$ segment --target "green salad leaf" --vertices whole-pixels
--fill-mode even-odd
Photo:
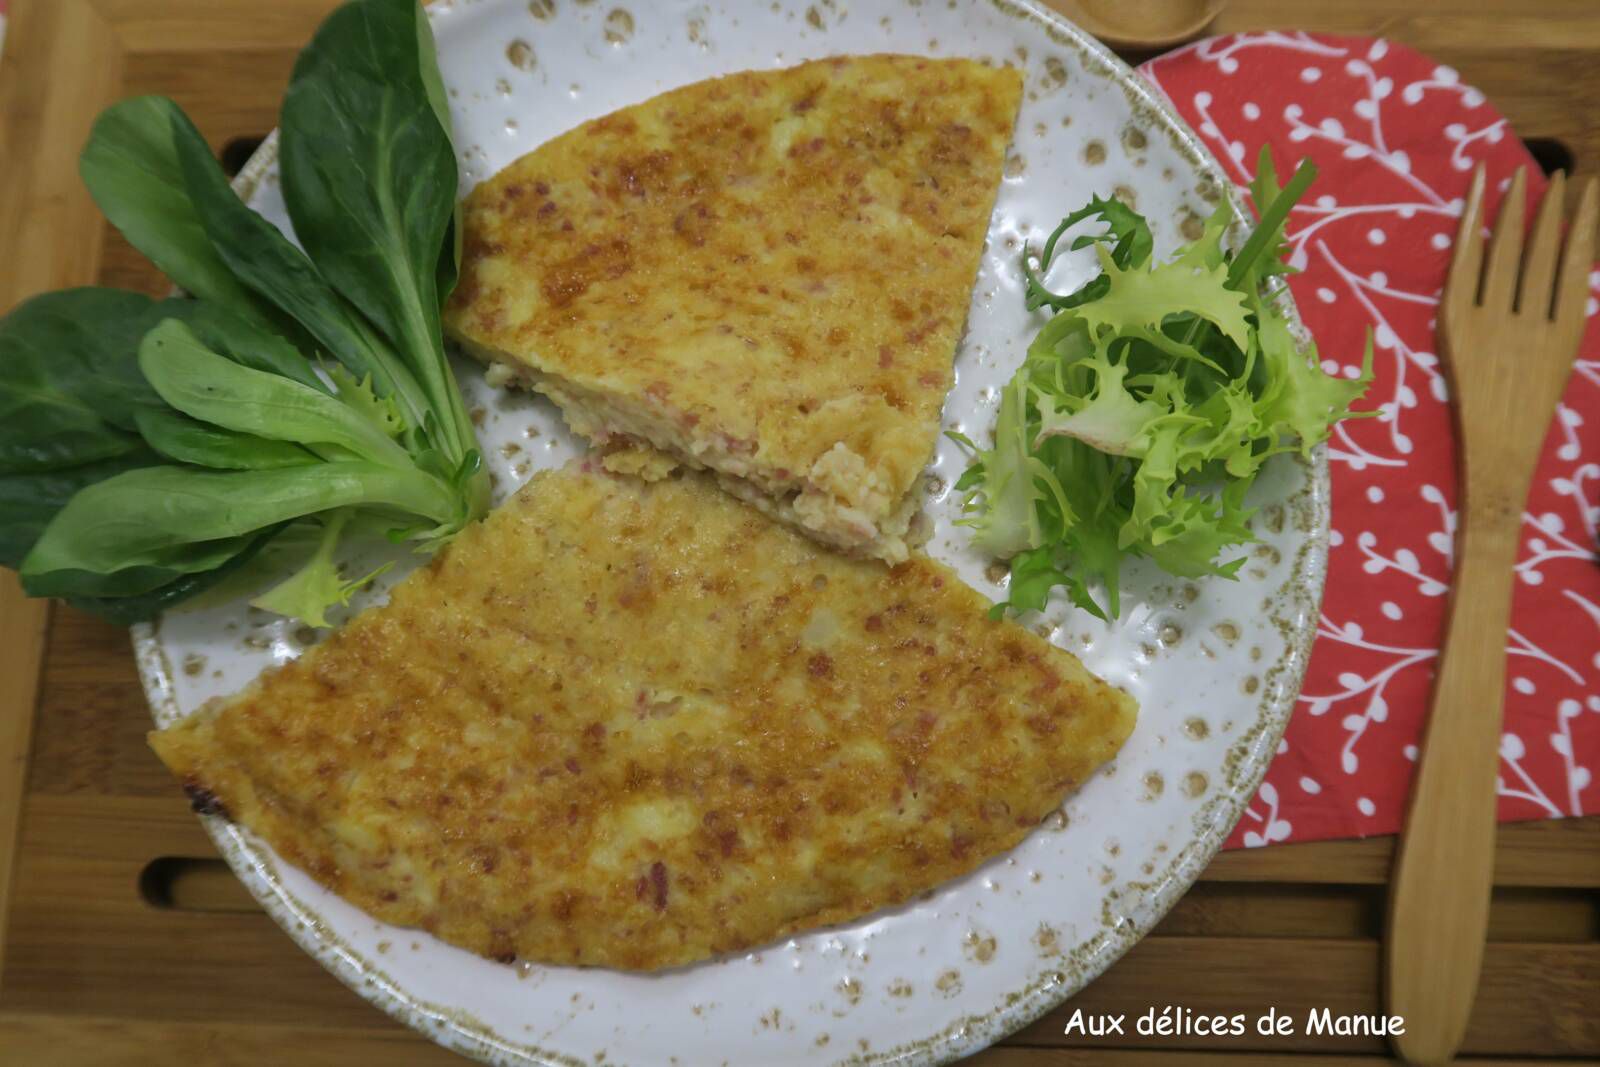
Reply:
[[[410,50],[432,58],[432,34],[421,8],[411,4],[408,18],[394,17],[380,5],[356,2],[334,12],[299,56],[282,108],[280,158],[287,209],[306,250],[328,281],[394,344],[438,419],[436,447],[455,465],[476,447],[470,420],[450,375],[443,348],[439,306],[455,279],[454,221],[458,175],[450,127],[434,62],[395,63],[393,58]]]
[[[455,281],[460,253],[455,152],[430,28],[417,0],[350,0],[326,20],[297,63],[282,113],[282,185],[296,234],[293,240],[238,199],[198,130],[174,102],[157,96],[126,100],[102,113],[80,158],[80,174],[109,220],[189,295],[162,301],[111,289],[75,289],[36,297],[0,320],[0,564],[17,569],[32,596],[59,596],[120,622],[137,621],[192,597],[244,568],[286,529],[312,527],[319,533],[296,571],[259,602],[316,625],[373,576],[345,582],[335,564],[340,537],[378,528],[430,551],[487,510],[489,478],[443,347],[439,307]]]
[[[170,409],[154,409],[139,412],[136,417],[140,434],[147,444],[167,460],[215,469],[268,469],[303,465],[318,462],[317,454],[290,442],[271,440],[213,425]]]
[[[141,441],[134,437],[127,451],[112,457],[46,469],[0,476],[0,560],[0,566],[20,571],[22,562],[50,522],[75,494],[86,487],[131,470],[160,464],[161,458]]]
[[[395,397],[419,432],[429,413],[428,399],[396,353],[350,303],[331,288],[314,263],[270,222],[238,200],[198,131],[180,114],[175,133],[187,187],[197,213],[224,262],[244,285],[301,325],[317,346],[359,376],[372,376],[380,393]]]
[[[112,596],[144,593],[176,575],[210,569],[236,554],[258,530],[344,506],[383,508],[445,524],[455,517],[458,505],[447,485],[438,479],[361,460],[346,460],[305,467],[235,471],[200,470],[168,465],[135,469],[83,488],[68,501],[24,560],[22,572],[30,594]]]
[[[143,96],[114,104],[99,115],[79,161],[80,176],[106,218],[174,283],[194,295],[265,320],[265,310],[230,271],[214,247],[187,191],[174,133],[189,123],[180,108],[167,97]]]
[[[354,513],[349,510],[339,510],[326,513],[315,551],[295,574],[250,602],[261,609],[296,618],[318,627],[329,625],[326,612],[335,605],[347,605],[352,595],[375,580],[393,564],[385,564],[355,580],[345,580],[333,558],[338,538]]]
[[[1351,409],[1372,378],[1370,340],[1361,376],[1343,380],[1322,373],[1315,346],[1295,339],[1271,281],[1289,270],[1284,260],[1284,221],[1316,173],[1307,161],[1281,190],[1269,152],[1264,149],[1252,195],[1261,221],[1235,255],[1222,244],[1232,214],[1224,202],[1197,237],[1163,262],[1153,261],[1153,242],[1146,220],[1121,202],[1097,199],[1064,219],[1044,244],[1037,268],[1023,255],[1026,306],[1053,311],[1002,394],[991,448],[980,448],[956,434],[972,461],[957,485],[975,545],[1010,564],[1009,599],[995,609],[1040,610],[1058,587],[1072,603],[1103,619],[1120,614],[1120,570],[1125,557],[1146,557],[1176,577],[1235,576],[1244,557],[1223,558],[1229,549],[1253,541],[1248,491],[1267,459],[1284,451],[1310,452]],[[1043,281],[1064,235],[1088,220],[1101,222],[1103,231],[1074,237],[1071,249],[1093,248],[1101,270],[1071,293],[1052,293]]]
[[[214,426],[271,441],[294,442],[322,452],[327,459],[355,457],[403,469],[412,467],[410,454],[387,433],[383,425],[323,391],[272,374],[241,366],[201,345],[188,326],[178,320],[167,320],[146,334],[139,347],[138,363],[146,378],[165,402],[178,412]]]
[[[54,470],[127,454],[140,447],[134,413],[161,403],[132,362],[119,356],[136,349],[142,334],[159,322],[159,304],[140,294],[81,287],[33,297],[0,321],[0,475]]]
[[[97,614],[108,621],[122,625],[129,625],[149,619],[162,612],[224,585],[229,578],[244,571],[281,532],[284,527],[274,526],[263,530],[242,544],[237,552],[209,570],[181,574],[145,593],[107,597],[98,597],[75,594],[64,598],[74,607]]]

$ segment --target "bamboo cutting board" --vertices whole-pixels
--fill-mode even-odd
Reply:
[[[223,864],[143,738],[150,723],[125,632],[77,612],[21,601],[9,575],[0,576],[0,1050],[0,1065],[462,1063],[391,1021],[306,958],[253,903]],[[99,219],[76,177],[76,154],[97,111],[118,97],[157,91],[175,97],[233,167],[271,126],[294,54],[334,0],[16,0],[0,72],[0,309],[44,289],[95,282],[160,294],[162,278]],[[1254,1017],[1272,1005],[1302,1021],[1309,1009],[1378,1014],[1379,932],[1393,842],[1377,839],[1223,854],[1156,932],[1080,996],[974,1061],[994,1067],[1236,1063],[1239,1052],[1278,1053],[1305,1065],[1349,1062],[1385,1051],[1379,1039],[1319,1037],[1139,1038],[1131,1020],[1152,1006]],[[1600,818],[1515,826],[1501,831],[1483,984],[1465,1046],[1470,1056],[1506,1061],[1528,1057],[1600,1058]],[[1545,155],[1569,151],[1580,173],[1600,172],[1600,128],[1589,117],[1600,94],[1600,21],[1590,0],[1439,0],[1406,15],[1390,0],[1312,0],[1292,8],[1300,28],[1389,35],[1447,60],[1488,93]],[[1129,1014],[1126,1037],[1097,1039],[1062,1033],[1074,1010]],[[1291,16],[1269,0],[1235,3],[1216,29],[1261,28]]]

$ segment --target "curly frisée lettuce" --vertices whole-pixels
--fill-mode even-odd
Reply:
[[[1309,453],[1350,410],[1372,378],[1370,337],[1359,378],[1338,379],[1321,372],[1314,345],[1298,345],[1270,280],[1286,273],[1283,229],[1289,210],[1316,174],[1308,160],[1280,190],[1270,154],[1264,149],[1251,191],[1260,222],[1235,255],[1221,244],[1233,213],[1224,201],[1207,222],[1201,235],[1164,262],[1154,262],[1152,237],[1144,219],[1120,201],[1096,199],[1064,219],[1043,246],[1037,268],[1023,257],[1027,307],[1054,311],[1002,393],[992,447],[983,450],[959,434],[951,434],[971,453],[971,464],[956,485],[975,546],[1010,565],[1009,599],[994,610],[1040,610],[1059,586],[1072,603],[1103,619],[1120,614],[1119,571],[1124,557],[1147,557],[1176,577],[1235,576],[1244,557],[1226,558],[1228,549],[1253,541],[1246,495],[1266,460],[1283,452]],[[1043,283],[1060,241],[1074,226],[1099,221],[1104,231],[1074,237],[1071,249],[1093,248],[1101,272],[1070,294],[1051,293]]]

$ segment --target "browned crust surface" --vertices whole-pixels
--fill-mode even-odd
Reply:
[[[1018,72],[970,61],[872,54],[697,82],[589,122],[541,146],[477,187],[464,204],[465,253],[461,281],[446,311],[447,329],[477,357],[523,370],[522,383],[550,392],[577,431],[599,441],[620,433],[755,483],[773,497],[800,497],[791,517],[829,542],[897,560],[901,530],[885,530],[931,454],[1022,90]]]
[[[648,484],[591,470],[545,473],[394,590],[393,597],[229,702],[151,736],[158,755],[208,804],[262,835],[286,860],[382,920],[423,928],[485,956],[644,969],[683,964],[900,903],[1015,845],[1120,746],[1133,724],[1133,700],[1089,675],[1074,657],[1010,622],[989,620],[986,601],[945,567],[921,557],[896,567],[838,557],[725,495],[698,474]]]

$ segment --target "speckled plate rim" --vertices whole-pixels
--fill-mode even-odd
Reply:
[[[1307,457],[1296,457],[1304,482],[1284,504],[1306,536],[1287,577],[1264,608],[1285,635],[1284,654],[1264,673],[1269,682],[1255,722],[1229,753],[1229,787],[1196,815],[1194,835],[1164,870],[1142,885],[1144,899],[1072,950],[1073,965],[1055,981],[1039,981],[1006,997],[1003,1004],[987,1013],[959,1018],[943,1029],[848,1062],[905,1065],[943,1064],[967,1056],[1026,1026],[1083,989],[1148,933],[1192,886],[1247,809],[1275,753],[1299,694],[1311,649],[1325,581],[1330,509],[1330,474],[1324,445]],[[296,943],[348,987],[392,1017],[458,1053],[501,1067],[579,1064],[566,1055],[503,1038],[486,1024],[457,1009],[422,1002],[395,983],[381,968],[346,945],[311,906],[288,891],[277,874],[274,858],[227,820],[202,815],[204,828],[248,891]],[[1002,13],[1036,24],[1055,44],[1077,50],[1087,70],[1099,66],[1136,109],[1147,113],[1199,175],[1213,180],[1243,217],[1248,217],[1232,183],[1201,140],[1161,94],[1104,45],[1037,0],[985,0]],[[180,718],[173,692],[174,672],[158,640],[160,620],[131,627],[137,668],[158,727]],[[233,188],[246,200],[277,161],[278,136],[273,130],[234,180]],[[1309,338],[1286,287],[1277,294],[1295,334],[1304,345]]]

